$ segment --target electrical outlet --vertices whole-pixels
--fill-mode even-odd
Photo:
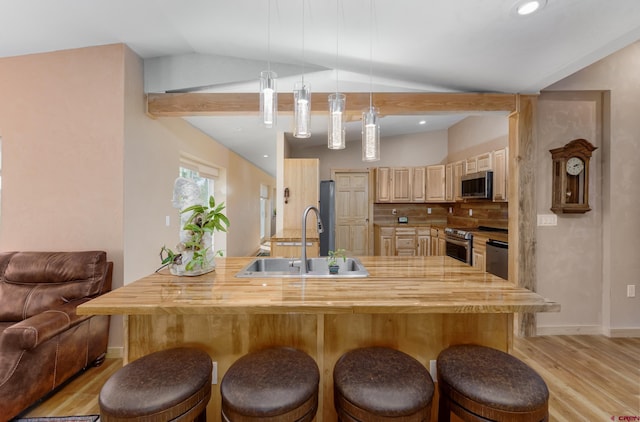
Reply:
[[[212,384],[217,384],[217,363],[216,361],[212,361]]]
[[[393,208],[395,209],[392,209],[392,215],[396,215],[397,213],[397,209]]]
[[[469,216],[472,216],[473,214],[473,213],[472,209],[469,209]]]
[[[627,296],[628,298],[632,298],[636,296],[635,289],[635,285],[633,284],[629,284],[631,285],[627,285]]]
[[[169,227],[170,227],[170,216],[167,215],[165,219],[166,226]]]
[[[432,209],[431,208],[427,208],[427,214],[431,214],[432,213]]]
[[[449,211],[448,209],[450,215],[452,212],[452,207],[449,207]]]
[[[432,378],[434,382],[437,380],[437,371],[436,360],[430,360],[429,363],[429,371]]]

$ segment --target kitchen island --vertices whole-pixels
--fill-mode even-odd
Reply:
[[[217,364],[217,379],[208,408],[208,421],[219,420],[220,404],[219,382],[227,369],[238,358],[251,351],[275,345],[291,346],[304,351],[314,358],[320,369],[321,383],[317,421],[337,420],[333,405],[333,365],[343,353],[353,348],[371,345],[383,345],[396,348],[413,356],[428,367],[441,350],[452,344],[475,342],[509,352],[512,342],[514,313],[559,312],[560,305],[502,279],[447,257],[359,257],[369,273],[368,278],[235,278],[236,274],[254,258],[216,258],[216,271],[197,277],[178,277],[165,272],[155,273],[106,294],[78,307],[78,314],[124,315],[124,363],[155,351],[180,345],[195,346],[206,350]]]

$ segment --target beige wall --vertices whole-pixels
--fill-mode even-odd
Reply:
[[[637,255],[640,248],[640,193],[638,186],[640,167],[636,162],[640,152],[640,120],[638,116],[640,105],[640,43],[635,43],[549,87],[548,91],[567,91],[610,90],[610,127],[605,116],[602,146],[593,154],[600,159],[600,168],[595,167],[599,175],[591,194],[595,191],[594,210],[583,217],[559,218],[557,228],[539,228],[538,251],[556,247],[559,242],[566,243],[567,260],[545,267],[552,275],[540,280],[538,284],[541,292],[545,292],[563,305],[563,312],[557,316],[545,315],[538,318],[541,325],[558,326],[583,321],[588,324],[602,320],[604,332],[616,335],[640,334],[640,293],[634,298],[626,298],[626,285],[633,284],[640,289],[640,260]],[[541,111],[548,115],[557,115],[563,109],[568,123],[575,124],[575,128],[564,126],[553,131],[553,135],[564,132],[568,137],[583,130],[593,130],[591,103],[579,101],[570,107],[554,99],[545,102],[543,93]],[[589,276],[585,285],[585,266],[601,279],[596,285]],[[538,159],[541,166],[549,160],[541,145]],[[542,172],[537,184],[549,184],[547,172]],[[538,203],[549,201],[547,193],[539,191]],[[598,253],[596,245],[584,245],[589,242],[601,244],[601,257],[594,257]],[[564,302],[553,293],[559,291],[568,298]],[[539,263],[539,275],[545,265],[543,254]],[[564,137],[554,139],[555,145],[563,144]],[[567,230],[573,242],[565,241]],[[538,142],[546,142],[540,134]],[[609,96],[605,94],[605,107]],[[544,117],[540,116],[538,120],[543,123]],[[597,312],[603,314],[596,319]],[[557,127],[560,122],[551,124]]]
[[[2,211],[0,223],[0,249],[5,250],[106,250],[110,259],[115,262],[113,286],[117,288],[154,271],[160,264],[158,253],[162,245],[174,246],[178,239],[178,212],[171,204],[173,183],[178,173],[180,154],[187,153],[221,168],[221,181],[226,183],[227,214],[231,222],[227,240],[227,255],[244,255],[254,252],[259,244],[259,185],[276,186],[273,178],[180,119],[151,119],[144,112],[143,75],[142,61],[125,45],[110,45],[42,54],[0,59],[0,136],[2,140]],[[123,344],[120,318],[114,318],[109,347],[119,347]],[[166,215],[172,221],[168,228],[165,223]]]
[[[371,163],[362,161],[362,150],[360,141],[347,142],[345,150],[329,150],[326,145],[304,148],[292,148],[290,158],[320,158],[320,180],[331,178],[331,169],[364,169],[372,167],[382,167],[421,166],[445,163],[447,158],[447,131],[439,131],[393,137],[382,139],[380,143],[380,161]]]
[[[486,114],[481,116],[470,116],[449,128],[448,133],[448,162],[454,162],[478,155],[484,153],[496,150],[506,147],[509,143],[508,134],[508,119],[506,115],[492,114]]]

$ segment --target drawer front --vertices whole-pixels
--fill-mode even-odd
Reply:
[[[396,236],[396,249],[415,249],[416,245],[416,241],[414,236]]]

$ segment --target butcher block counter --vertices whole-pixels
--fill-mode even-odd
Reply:
[[[196,277],[177,277],[163,270],[112,291],[78,307],[78,314],[124,315],[124,363],[152,352],[180,345],[195,346],[207,351],[217,364],[218,372],[207,414],[209,421],[219,420],[220,410],[219,382],[231,364],[246,353],[270,346],[281,345],[295,347],[308,353],[318,364],[321,376],[320,400],[316,421],[337,420],[333,405],[333,365],[343,353],[356,347],[378,345],[393,347],[412,355],[426,366],[447,346],[460,343],[477,343],[509,352],[512,342],[514,313],[556,312],[560,310],[560,305],[502,279],[473,268],[449,257],[433,256],[429,257],[359,257],[370,274],[368,278],[235,278],[236,274],[254,258],[216,258],[216,271]]]

